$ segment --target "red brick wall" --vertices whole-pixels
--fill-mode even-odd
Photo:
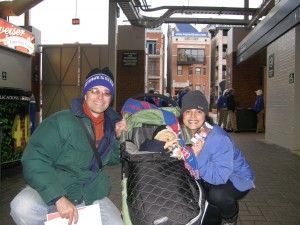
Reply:
[[[144,93],[144,88],[145,84],[144,80],[145,72],[145,51],[143,50],[118,50],[117,53],[117,71],[116,94],[116,111],[120,111],[122,107],[126,100],[136,94]],[[123,66],[122,61],[122,54],[128,52],[137,52],[138,54],[138,61],[137,66],[127,67],[129,66]]]
[[[231,87],[235,90],[235,98],[237,107],[242,108],[252,108],[256,99],[256,95],[254,91],[260,88],[262,88],[260,82],[261,78],[261,72],[262,68],[260,66],[259,60],[259,56],[254,56],[245,62],[238,65],[236,65],[236,52],[228,55],[227,58],[227,83],[229,79],[231,84],[227,84],[226,88]]]

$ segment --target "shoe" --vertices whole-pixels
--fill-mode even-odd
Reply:
[[[235,130],[232,132],[236,133],[240,133],[240,131],[239,130]]]
[[[231,133],[229,132],[233,132],[233,130],[231,128],[230,130],[226,129],[226,132]]]
[[[234,217],[226,219],[223,218],[222,221],[222,223],[220,224],[225,225],[237,225],[238,215],[237,213]]]

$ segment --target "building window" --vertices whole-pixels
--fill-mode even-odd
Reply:
[[[183,75],[182,66],[177,66],[177,75]]]
[[[222,50],[222,58],[225,59],[226,59],[227,55],[227,44],[224,44]]]
[[[226,79],[226,66],[222,66],[222,79]]]
[[[203,68],[203,75],[206,75],[206,68]]]
[[[196,67],[195,70],[195,74],[197,75],[201,75],[201,68],[200,67]]]
[[[154,61],[150,61],[148,67],[148,74],[151,76],[156,76],[156,62]]]
[[[189,67],[189,76],[192,76],[193,74],[193,67]]]
[[[148,50],[148,54],[152,54],[155,55],[156,53],[156,41],[146,41],[146,47]]]
[[[204,64],[206,63],[205,59],[206,59],[205,53],[205,49],[187,49],[179,48],[177,54],[177,63],[180,64]]]
[[[154,81],[150,81],[149,84],[149,89],[156,90],[156,82]]]

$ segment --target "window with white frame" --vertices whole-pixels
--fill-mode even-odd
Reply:
[[[182,66],[177,66],[177,75],[183,75]]]
[[[200,67],[196,67],[195,70],[195,74],[197,75],[201,75],[201,68]]]

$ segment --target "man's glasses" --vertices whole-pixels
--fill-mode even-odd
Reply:
[[[99,95],[101,93],[103,97],[111,97],[111,92],[109,90],[99,91],[101,90],[94,88],[92,88],[87,91],[91,92],[91,94],[95,95]]]

